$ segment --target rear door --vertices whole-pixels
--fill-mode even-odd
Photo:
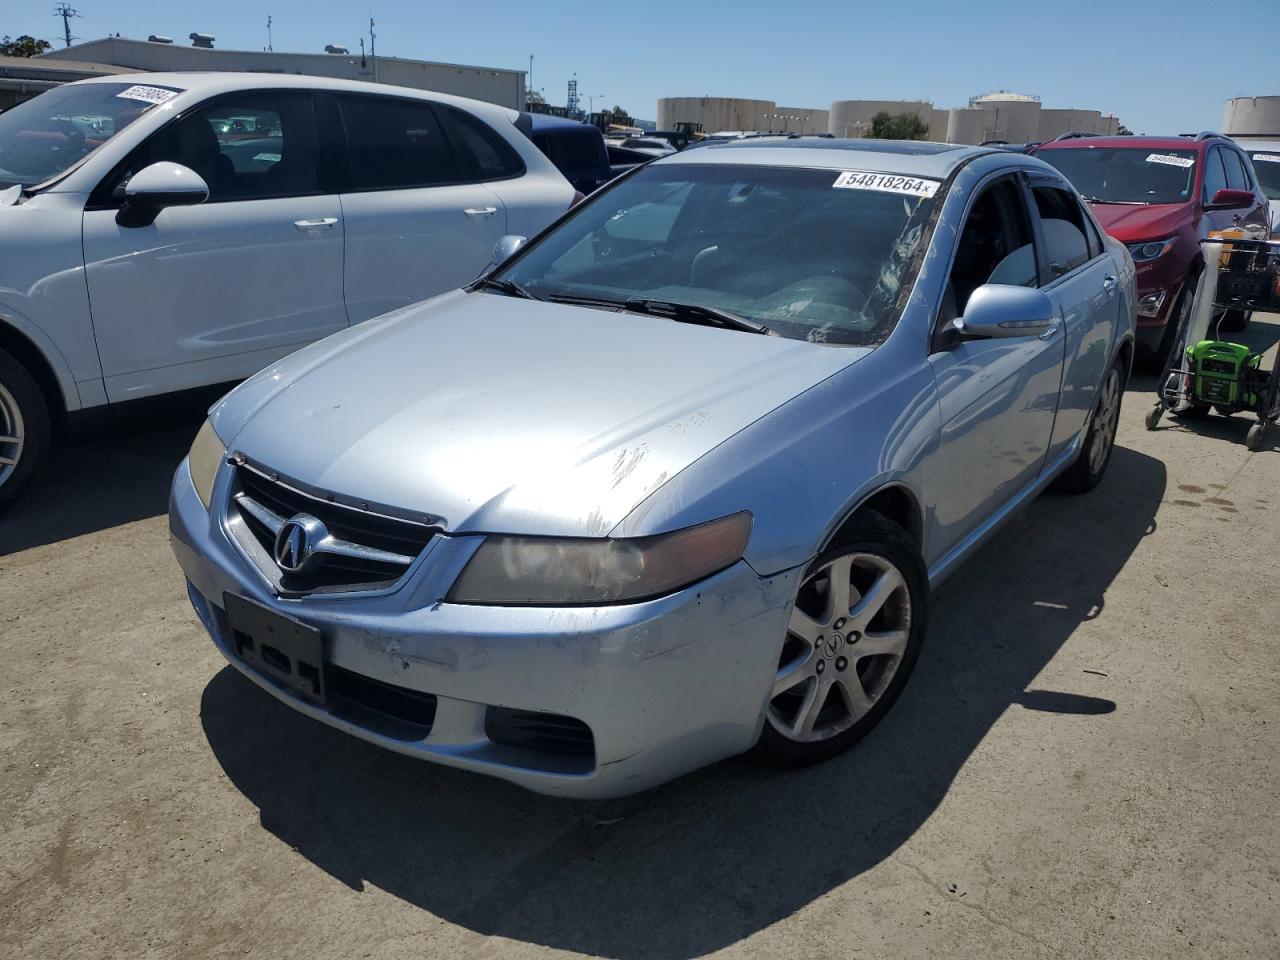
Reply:
[[[1083,210],[1076,194],[1058,179],[1036,177],[1029,182],[1038,243],[1040,286],[1054,303],[1063,327],[1065,358],[1061,394],[1048,453],[1050,462],[1061,454],[1082,429],[1094,404],[1096,391],[1104,376],[1119,315],[1120,297],[1118,278],[1091,217]]]
[[[343,270],[348,316],[353,324],[458,287],[474,279],[489,262],[495,242],[508,231],[502,199],[482,181],[464,143],[455,143],[448,132],[454,125],[451,118],[431,101],[378,95],[337,94],[335,106],[348,149],[347,187],[340,198],[346,233],[346,255]]]
[[[116,401],[248,376],[284,354],[348,325],[342,291],[343,236],[340,206],[320,137],[313,94],[303,91],[266,90],[232,94],[194,107],[153,134],[96,188],[87,205],[83,223],[85,273],[96,339],[109,400]],[[206,204],[162,210],[151,225],[129,227],[116,222],[124,182],[144,166],[163,160],[180,163],[200,173],[211,191]]]

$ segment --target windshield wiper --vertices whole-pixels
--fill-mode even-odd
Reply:
[[[697,304],[688,304],[657,299],[641,298],[631,298],[624,302],[626,309],[655,316],[667,317],[674,320],[722,327],[747,332],[766,335],[772,334],[772,330],[765,324],[745,318],[721,309]]]
[[[493,278],[484,278],[476,284],[476,289],[492,289],[509,296],[533,300],[542,300],[516,282],[509,280]]]
[[[748,319],[718,308],[643,297],[634,297],[620,300],[608,298],[567,294],[554,294],[547,297],[552,302],[574,305],[607,308],[661,317],[673,320],[720,327],[758,334],[773,335],[772,329],[762,323]]]
[[[1104,199],[1097,197],[1082,195],[1082,199],[1091,203],[1100,203],[1110,205],[1151,205],[1146,201],[1131,201]]]

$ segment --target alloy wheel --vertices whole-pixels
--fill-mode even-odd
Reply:
[[[840,735],[866,716],[889,688],[907,649],[911,626],[911,597],[903,573],[887,558],[866,552],[840,555],[809,574],[800,590],[791,616],[767,715],[769,725],[789,741],[808,743],[824,741]]]
[[[1115,438],[1118,425],[1121,392],[1119,371],[1113,368],[1108,374],[1102,386],[1096,411],[1089,452],[1089,469],[1096,474],[1102,469],[1106,462]]]
[[[4,484],[17,469],[22,454],[25,441],[25,427],[21,411],[14,397],[4,385],[0,383],[0,487]]]

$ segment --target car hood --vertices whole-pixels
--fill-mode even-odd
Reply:
[[[447,530],[570,536],[604,536],[647,496],[702,455],[790,399],[871,351],[864,348],[834,347],[679,323],[646,316],[458,291],[373,320],[310,346],[263,371],[222,399],[212,412],[215,428],[229,448],[302,484],[372,504],[431,515]]]
[[[1127,205],[1095,203],[1090,205],[1095,215],[1108,234],[1125,243],[1163,239],[1176,233],[1184,227],[1193,214],[1193,207],[1188,204]]]

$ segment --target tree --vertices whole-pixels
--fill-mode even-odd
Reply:
[[[630,115],[626,110],[619,105],[615,104],[610,112],[613,116],[622,117],[629,117]]]
[[[865,136],[879,139],[902,140],[925,140],[929,134],[928,125],[917,115],[913,113],[891,114],[885,110],[872,116],[870,127]]]
[[[51,44],[47,40],[37,39],[29,35],[22,35],[13,40],[6,34],[0,41],[0,55],[14,57],[31,57],[36,56],[51,48]]]
[[[536,90],[531,89],[526,92],[526,102],[530,104],[545,105],[547,101],[542,93]]]
[[[1129,128],[1122,124],[1118,124],[1117,135],[1122,136],[1132,136],[1133,132]]]

